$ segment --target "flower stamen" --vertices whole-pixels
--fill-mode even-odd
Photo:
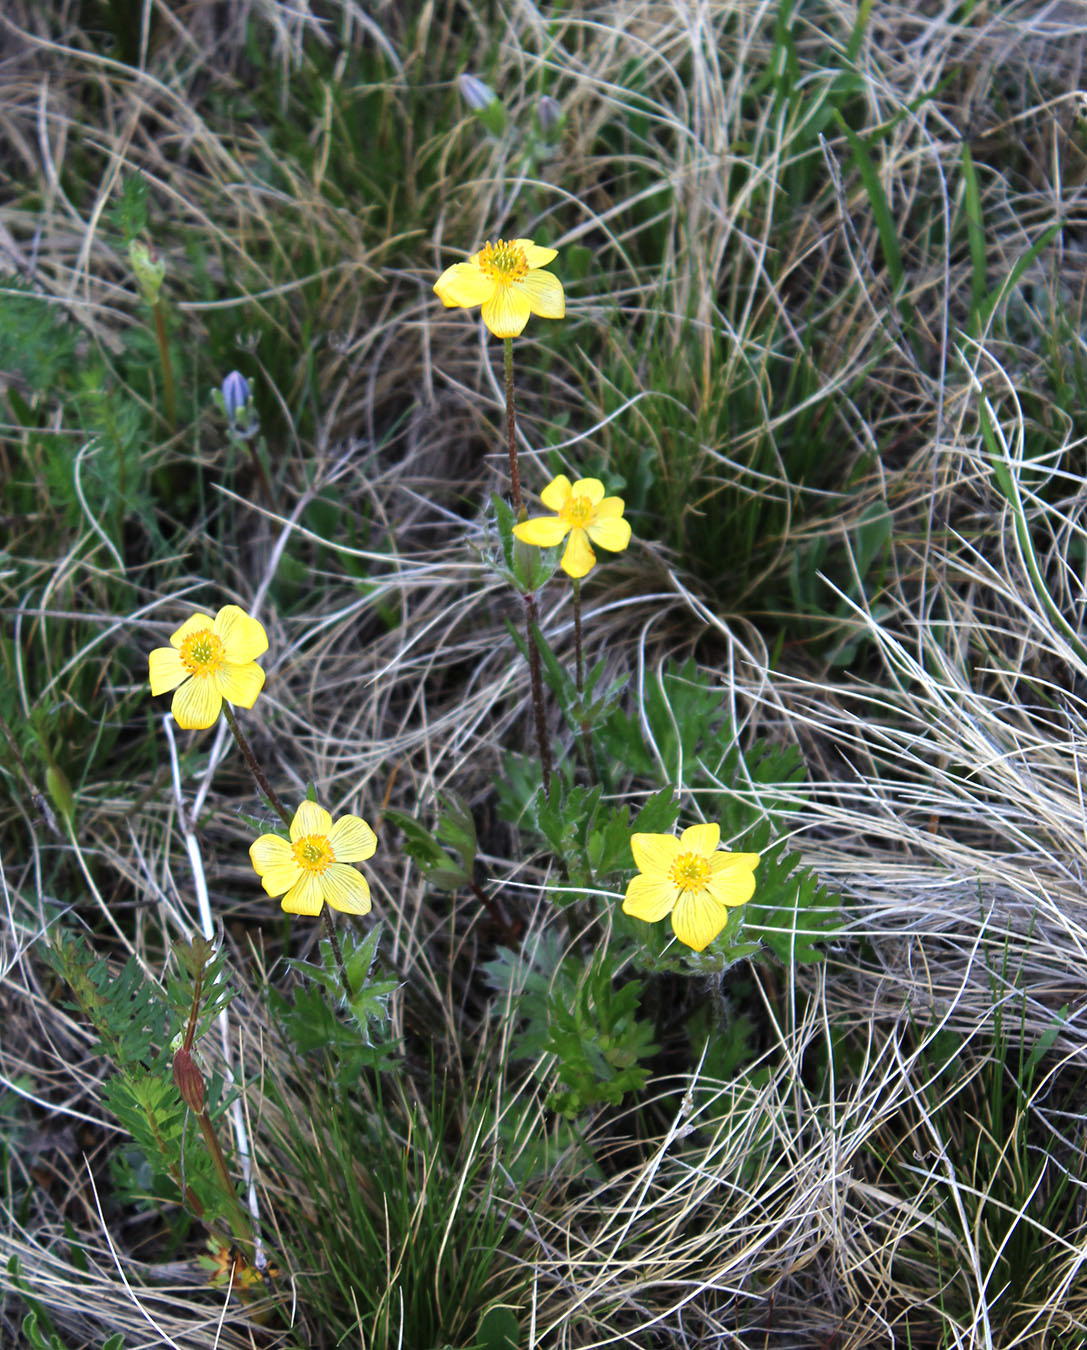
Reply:
[[[324,835],[312,834],[303,837],[291,844],[291,851],[295,861],[303,872],[319,875],[323,874],[335,860],[335,855],[328,837]]]
[[[221,638],[213,632],[210,627],[192,633],[183,640],[180,649],[180,659],[191,675],[197,678],[211,678],[219,673],[226,661],[225,647]]]
[[[709,860],[697,852],[680,853],[672,863],[668,874],[669,880],[681,890],[694,894],[700,894],[705,890],[711,874]]]
[[[494,245],[488,242],[480,252],[478,258],[478,265],[485,275],[498,284],[507,284],[522,280],[529,270],[528,260],[523,248],[516,243],[499,239]]]
[[[573,496],[563,507],[560,513],[560,519],[570,528],[584,528],[594,522],[595,516],[595,508],[590,498],[586,496]]]

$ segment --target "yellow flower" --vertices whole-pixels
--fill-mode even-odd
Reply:
[[[561,560],[561,568],[573,578],[583,578],[597,562],[590,541],[607,550],[617,552],[624,550],[630,542],[631,526],[622,518],[624,503],[620,497],[605,497],[603,484],[597,479],[581,479],[571,484],[566,475],[559,475],[541,492],[541,502],[558,515],[552,517],[533,517],[514,526],[514,535],[523,542],[543,547],[557,546],[568,533],[570,538]]]
[[[494,244],[488,243],[466,261],[446,268],[433,288],[445,306],[470,308],[482,304],[482,319],[491,333],[500,338],[514,337],[522,332],[531,313],[546,318],[559,319],[565,316],[565,300],[562,284],[556,276],[540,269],[557,256],[557,251],[537,245],[530,239],[500,240]]]
[[[149,655],[149,677],[153,696],[176,689],[170,710],[180,726],[186,729],[208,728],[218,720],[224,698],[237,707],[252,708],[263,686],[266,674],[254,661],[268,649],[268,639],[262,625],[234,604],[220,608],[214,619],[202,613],[193,614],[169,639],[172,646],[155,649]]]
[[[671,912],[673,930],[680,941],[699,952],[717,937],[727,922],[729,909],[750,901],[755,889],[754,871],[761,857],[756,853],[734,853],[719,851],[720,829],[718,824],[700,824],[686,828],[680,836],[636,833],[631,838],[632,852],[640,874],[629,882],[622,911],[647,922],[656,922]]]
[[[250,848],[250,858],[266,892],[272,896],[283,895],[282,908],[287,912],[318,916],[325,902],[339,911],[362,915],[371,912],[370,886],[356,869],[346,864],[370,859],[377,849],[377,838],[368,824],[356,815],[345,815],[333,822],[329,812],[307,799],[299,807],[290,825],[290,842],[270,833],[259,837]]]

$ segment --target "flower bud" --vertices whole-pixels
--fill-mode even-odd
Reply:
[[[165,275],[165,262],[144,243],[136,238],[129,242],[129,254],[130,264],[144,299],[148,305],[153,306],[157,303],[160,291]]]
[[[205,1100],[205,1086],[203,1076],[190,1051],[182,1046],[174,1055],[172,1070],[175,1083],[184,1102],[195,1113],[199,1114],[204,1110]]]
[[[254,435],[259,425],[259,420],[252,402],[251,391],[248,380],[237,370],[230,372],[222,382],[221,391],[222,404],[231,433],[244,439],[248,439]]]
[[[235,370],[230,372],[222,382],[222,394],[226,413],[231,422],[238,422],[240,414],[244,411],[250,400],[251,394],[249,383],[241,373]]]
[[[457,81],[459,92],[471,110],[475,112],[482,112],[497,99],[493,90],[481,80],[470,74],[464,73],[459,76]]]

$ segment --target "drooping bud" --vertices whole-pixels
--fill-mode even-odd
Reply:
[[[496,95],[491,88],[475,76],[464,72],[457,79],[458,88],[461,95],[471,110],[475,112],[482,112],[492,103],[496,101]]]
[[[190,1051],[181,1046],[175,1053],[172,1067],[173,1077],[182,1099],[191,1110],[198,1115],[204,1110],[206,1094],[203,1076]]]
[[[129,244],[129,254],[130,264],[144,299],[149,306],[154,306],[157,302],[165,275],[165,262],[144,243],[137,239],[132,239]]]
[[[496,138],[502,137],[506,124],[506,114],[502,102],[491,88],[476,76],[465,73],[458,77],[457,81],[459,92],[469,108],[476,116],[488,133]]]

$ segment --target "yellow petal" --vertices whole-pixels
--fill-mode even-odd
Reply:
[[[708,857],[716,850],[720,842],[720,827],[717,823],[695,824],[683,830],[680,839],[681,851],[692,852]]]
[[[267,635],[261,624],[236,605],[229,605],[219,609],[214,622],[214,631],[223,641],[227,661],[237,664],[242,664],[253,661],[269,649]]]
[[[473,307],[489,300],[494,293],[495,283],[472,261],[452,265],[440,276],[434,287],[435,292],[446,307]]]
[[[250,847],[249,854],[252,864],[258,875],[263,877],[270,869],[287,865],[293,866],[296,872],[301,871],[294,861],[290,844],[278,836],[269,833],[258,837]],[[277,894],[281,891],[272,891],[271,894]]]
[[[337,861],[347,863],[367,860],[375,853],[378,843],[375,833],[363,819],[353,815],[345,815],[335,821],[328,833],[328,837]]]
[[[557,516],[531,518],[514,526],[513,531],[516,538],[523,542],[541,547],[550,547],[560,543],[570,528]]]
[[[756,887],[754,871],[760,859],[758,854],[744,854],[719,851],[710,858],[711,875],[707,887],[708,892],[722,905],[733,906],[744,904],[752,898]]]
[[[267,894],[274,897],[282,895],[295,886],[303,875],[302,870],[292,858],[289,862],[275,865],[271,867],[261,875],[261,883]]]
[[[565,298],[562,284],[554,274],[546,271],[530,270],[523,278],[514,284],[517,291],[524,299],[532,313],[540,317],[552,319],[562,319],[565,315]]]
[[[648,922],[657,922],[670,912],[675,904],[678,892],[675,885],[657,876],[638,875],[628,884],[622,908],[624,913]]]
[[[557,250],[537,245],[530,239],[523,238],[510,241],[523,249],[529,267],[533,269],[543,267],[552,261],[557,255]]]
[[[291,841],[295,842],[309,835],[317,834],[327,836],[330,832],[332,825],[332,818],[328,811],[306,798],[299,806],[294,816],[289,830]]]
[[[174,689],[188,676],[189,672],[182,662],[178,652],[173,646],[154,649],[149,655],[149,676],[152,695],[158,695]]]
[[[213,628],[214,621],[207,615],[197,611],[184,622],[170,637],[169,642],[175,647],[179,648],[185,638],[194,632]]]
[[[364,915],[370,912],[372,906],[369,887],[364,877],[354,868],[343,864],[335,863],[330,865],[321,877],[324,899],[331,907],[343,912]]]
[[[624,510],[625,504],[623,499],[617,496],[605,497],[596,504],[595,514],[598,521],[608,519],[622,517]]]
[[[586,478],[575,481],[572,487],[572,496],[577,497],[586,497],[594,507],[603,499],[605,490],[600,480],[593,478]]]
[[[171,706],[172,715],[183,729],[202,729],[212,726],[218,719],[222,706],[222,697],[214,680],[207,677],[198,678],[194,677],[189,679],[178,688],[174,695]]]
[[[265,671],[253,661],[243,665],[227,663],[219,672],[215,678],[222,696],[233,705],[248,709],[253,706],[265,682]]]
[[[500,338],[515,337],[523,331],[531,312],[531,307],[517,285],[506,284],[495,286],[491,297],[484,302],[481,313],[484,322],[493,335]]]
[[[727,922],[728,910],[718,903],[706,891],[697,894],[687,891],[682,894],[672,912],[672,926],[679,940],[696,951],[701,951],[717,937]]]
[[[589,544],[588,535],[584,529],[576,528],[571,531],[569,541],[561,560],[561,567],[570,577],[581,578],[587,575],[596,562],[596,558]]]
[[[561,473],[549,483],[541,492],[540,499],[544,506],[553,511],[560,512],[572,496],[572,486],[569,479]]]
[[[324,898],[319,875],[306,871],[284,896],[280,906],[287,912],[313,916],[319,915],[324,903]]]
[[[589,526],[587,532],[592,543],[612,552],[623,551],[630,543],[631,527],[625,519],[606,519],[598,520]]]
[[[634,833],[631,838],[631,847],[635,863],[639,871],[648,875],[665,876],[680,851],[680,842],[674,835],[664,834]]]

